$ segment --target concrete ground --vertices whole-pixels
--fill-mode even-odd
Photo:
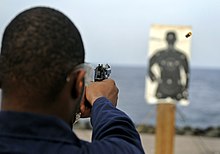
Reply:
[[[176,135],[175,138],[175,142],[174,153],[177,154],[220,154],[220,138],[201,137],[195,136],[184,136]],[[152,134],[140,134],[142,142],[144,149],[147,154],[154,154],[155,148],[154,143],[155,145],[155,136]],[[89,130],[83,130],[75,129],[74,131],[80,139],[87,140],[85,141],[90,141],[92,132]]]

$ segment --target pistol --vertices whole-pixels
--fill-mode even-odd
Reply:
[[[103,65],[105,64],[100,64],[95,68],[94,73],[94,81],[96,82],[97,81],[101,81],[108,78],[109,77],[111,73],[111,69],[110,65],[107,64]]]
[[[86,70],[87,70],[86,77],[85,85],[87,86],[88,85],[92,82],[90,81],[94,81],[96,82],[101,81],[108,78],[109,77],[111,73],[111,69],[110,65],[106,64],[105,65],[103,64],[98,64],[98,65],[94,70],[91,65],[87,64],[86,67],[87,65]],[[87,100],[85,102],[86,107],[91,108],[91,106]],[[94,77],[93,75],[94,73]]]

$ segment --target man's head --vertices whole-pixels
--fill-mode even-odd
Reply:
[[[48,106],[62,98],[61,94],[65,88],[67,83],[67,78],[76,66],[84,62],[84,49],[81,37],[79,32],[72,22],[63,14],[53,9],[42,7],[37,7],[25,11],[16,16],[8,25],[5,30],[2,41],[0,63],[1,67],[0,76],[0,83],[3,94],[3,103],[6,102],[10,104],[12,100],[11,98],[15,98],[19,102],[28,108],[37,107],[44,107]],[[70,83],[73,85],[72,95],[78,97],[76,90],[77,85],[76,81],[82,80],[77,78],[81,71],[72,74]]]
[[[175,32],[171,31],[169,33],[168,31],[166,35],[166,39],[168,43],[168,44],[173,45],[174,45],[174,44],[176,40],[176,36]]]

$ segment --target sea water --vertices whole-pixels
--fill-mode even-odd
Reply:
[[[220,70],[210,69],[196,69],[194,68],[190,70],[189,93],[189,98],[190,104],[187,106],[181,106],[178,104],[176,105],[177,109],[176,114],[176,126],[187,126],[204,128],[212,126],[220,126]],[[116,80],[117,85],[119,88],[119,95],[118,108],[127,113],[131,118],[135,124],[155,125],[156,113],[156,105],[149,105],[144,98],[145,92],[145,77],[147,74],[147,67],[126,67],[112,66],[112,72],[111,77]]]
[[[189,99],[190,103],[188,106],[184,106],[176,105],[177,109],[176,114],[176,126],[187,126],[204,128],[212,126],[220,126],[220,70],[210,69],[190,69],[189,94]],[[118,108],[120,109],[130,116],[136,125],[137,124],[155,125],[156,113],[156,105],[149,105],[144,98],[145,92],[145,76],[147,75],[147,71],[146,67],[130,67],[112,66],[112,70],[111,77],[115,80],[117,85],[119,89],[119,93]],[[0,97],[1,99],[1,92]]]

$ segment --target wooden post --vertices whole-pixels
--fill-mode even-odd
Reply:
[[[175,104],[170,104],[164,103],[162,104],[158,104],[157,107],[157,117],[156,136],[156,145],[155,154],[173,154],[174,152],[174,144],[175,126],[175,108],[176,110]]]

